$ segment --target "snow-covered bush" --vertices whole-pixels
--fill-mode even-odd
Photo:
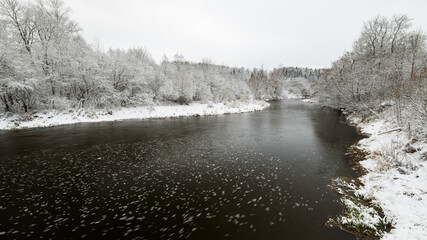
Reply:
[[[33,80],[29,80],[20,82],[9,79],[2,79],[0,82],[0,93],[2,101],[5,106],[5,111],[10,111],[14,110],[18,111],[21,109],[27,112],[35,106],[36,101],[34,97],[34,89]]]

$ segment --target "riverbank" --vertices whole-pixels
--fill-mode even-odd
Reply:
[[[24,114],[20,114],[4,113],[0,115],[0,130],[7,130],[31,128],[47,127],[80,123],[87,122],[92,122],[115,121],[133,119],[164,118],[172,117],[199,116],[216,115],[259,111],[269,106],[268,102],[260,101],[252,101],[248,102],[236,101],[225,103],[194,103],[187,105],[157,106],[149,106],[129,108],[96,110],[98,109],[83,109],[64,111],[49,110]]]
[[[343,196],[341,200],[345,210],[341,215],[331,220],[332,226],[337,226],[356,234],[381,236],[381,239],[427,239],[427,127],[424,119],[413,119],[411,128],[399,126],[395,119],[392,106],[375,116],[364,119],[356,113],[348,114],[347,119],[351,125],[356,126],[362,134],[367,136],[349,149],[349,155],[359,154],[356,158],[363,157],[358,163],[357,169],[361,169],[362,176],[354,180],[343,177],[334,180],[331,185],[333,189]],[[302,102],[319,103],[318,99],[307,99]],[[392,229],[388,232],[383,232],[385,225],[391,225]]]
[[[382,239],[427,239],[427,142],[425,136],[425,127],[423,132],[414,133],[406,128],[401,128],[391,119],[391,115],[383,114],[381,119],[363,121],[358,117],[354,115],[350,115],[348,119],[354,124],[359,127],[362,133],[370,135],[360,141],[357,147],[368,153],[366,160],[361,161],[360,165],[366,170],[366,174],[360,177],[362,185],[356,190],[356,194],[363,196],[366,199],[371,199],[372,203],[380,207],[383,211],[385,215],[385,221],[390,223],[393,227],[389,233],[385,233]]]
[[[334,225],[358,234],[379,236],[383,239],[427,239],[427,130],[426,123],[421,119],[412,121],[413,127],[400,127],[394,118],[392,106],[377,116],[363,119],[356,113],[349,114],[347,118],[350,123],[358,128],[361,133],[368,136],[352,146],[351,151],[362,153],[363,159],[358,163],[362,170],[362,176],[357,180],[347,180],[343,178],[335,179],[331,186],[339,193],[343,195],[341,201],[345,209],[342,215],[329,221]],[[391,225],[391,231],[383,231],[385,225]]]

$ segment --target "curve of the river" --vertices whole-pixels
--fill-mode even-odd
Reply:
[[[259,112],[217,116],[123,121],[119,122],[88,123],[48,128],[0,132],[0,238],[47,238],[68,239],[75,238],[108,239],[126,238],[131,239],[175,239],[179,238],[204,239],[355,239],[351,234],[323,226],[327,218],[341,212],[340,206],[335,202],[339,197],[326,188],[332,178],[339,176],[355,176],[345,156],[345,149],[360,138],[355,129],[347,125],[336,111],[297,101],[272,102],[271,107]]]

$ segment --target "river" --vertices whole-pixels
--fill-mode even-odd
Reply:
[[[346,148],[361,138],[353,127],[346,125],[342,116],[336,111],[297,101],[279,101],[262,111],[249,113],[215,116],[121,121],[117,122],[85,123],[47,128],[10,131],[0,131],[0,238],[45,238],[68,239],[74,238],[105,239],[175,239],[179,238],[202,239],[354,239],[353,235],[337,229],[323,226],[329,216],[334,216],[342,210],[337,203],[338,196],[327,188],[332,178],[339,176],[356,176],[345,156]]]

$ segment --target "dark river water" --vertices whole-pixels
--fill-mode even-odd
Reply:
[[[178,239],[182,238],[199,239],[355,239],[352,235],[340,230],[323,226],[329,217],[342,211],[336,201],[339,197],[326,187],[332,178],[339,176],[356,176],[345,156],[346,148],[361,138],[354,129],[344,123],[338,112],[313,105],[294,101],[273,102],[270,107],[260,112],[217,116],[123,121],[119,122],[90,123],[39,129],[0,132],[0,238],[59,239]]]

